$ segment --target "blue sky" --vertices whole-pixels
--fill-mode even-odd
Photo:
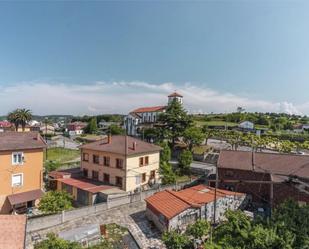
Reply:
[[[0,2],[0,11],[0,113],[4,114],[13,108],[23,106],[32,109],[34,113],[43,114],[57,113],[90,114],[109,112],[125,113],[136,106],[165,104],[167,93],[176,89],[184,95],[186,106],[190,112],[225,112],[235,110],[238,105],[243,105],[248,111],[281,111],[295,113],[309,114],[309,102],[307,98],[309,89],[309,1],[226,1],[192,2],[82,2],[36,2]]]

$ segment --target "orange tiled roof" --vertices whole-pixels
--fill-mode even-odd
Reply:
[[[167,107],[165,106],[156,106],[152,107],[144,107],[133,110],[132,113],[136,113],[149,112],[155,112],[164,110]]]
[[[214,201],[215,195],[215,189],[202,184],[197,186],[196,186],[179,191],[171,191],[165,190],[148,197],[145,201],[149,204],[160,213],[168,219],[170,219],[182,212],[188,208],[197,208],[201,206]],[[242,193],[234,192],[220,189],[217,189],[217,198],[233,195],[245,195]]]
[[[0,215],[0,225],[1,229],[0,244],[0,248],[11,249],[24,249],[25,234],[26,228],[26,216],[22,215]]]

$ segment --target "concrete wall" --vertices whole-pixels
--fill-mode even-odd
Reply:
[[[43,157],[43,149],[32,149],[30,150],[24,150],[12,151],[0,152],[0,213],[9,213],[11,208],[11,207],[6,197],[11,194],[15,194],[43,188],[42,187]],[[23,164],[19,165],[12,165],[12,152],[23,152],[24,158]],[[23,173],[23,182],[22,186],[12,187],[12,174]]]

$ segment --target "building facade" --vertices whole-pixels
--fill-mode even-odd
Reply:
[[[255,204],[264,204],[267,206],[275,206],[281,203],[287,199],[293,199],[300,203],[309,203],[309,156],[288,154],[254,152],[222,150],[220,153],[218,161],[218,172],[219,188],[226,189],[246,193],[252,200]]]
[[[12,212],[21,213],[25,212],[27,209],[35,206],[38,200],[43,194],[42,190],[43,158],[43,151],[46,147],[46,145],[39,133],[31,132],[6,132],[0,134],[0,213],[7,214]]]
[[[149,220],[153,222],[160,231],[168,231],[178,229],[184,231],[188,225],[193,223],[200,219],[206,219],[210,221],[214,219],[214,210],[215,190],[205,185],[200,185],[192,187],[179,191],[171,191],[167,190],[159,192],[151,196],[146,199],[146,215]],[[246,195],[241,193],[217,189],[216,206],[216,222],[220,221],[224,216],[225,212],[229,209],[234,210],[241,208],[246,205]]]
[[[107,138],[91,143],[86,144],[81,146],[81,167],[84,177],[107,184],[114,185],[127,192],[130,192],[142,189],[146,186],[158,182],[159,178],[159,173],[160,147],[140,140],[132,137],[118,135],[120,136],[108,136]]]
[[[138,108],[132,111],[125,117],[125,122],[124,120],[126,130],[128,135],[133,136],[137,136],[141,135],[142,129],[145,128],[149,128],[154,126],[158,122],[158,118],[160,114],[164,113],[166,110],[167,106],[166,105],[164,106],[160,106],[146,107]],[[176,92],[174,92],[168,96],[168,104],[173,103],[171,102],[175,100],[182,104],[183,104],[183,96]]]

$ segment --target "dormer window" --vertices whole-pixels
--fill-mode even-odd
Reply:
[[[12,165],[22,165],[24,161],[24,157],[23,152],[13,152],[12,155]]]

